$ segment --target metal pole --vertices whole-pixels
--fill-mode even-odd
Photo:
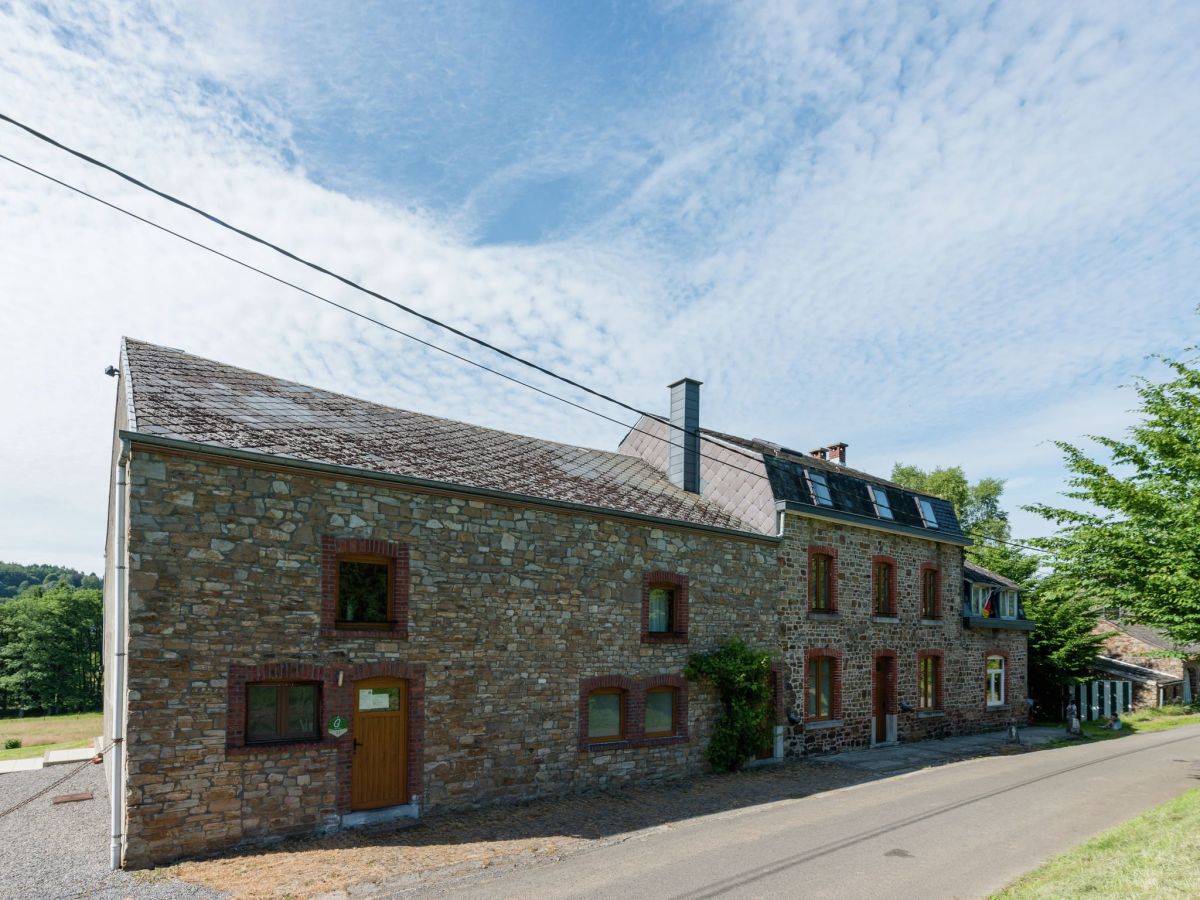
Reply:
[[[113,650],[113,706],[110,792],[111,808],[110,832],[111,836],[110,865],[113,870],[120,869],[123,837],[124,763],[126,628],[126,476],[129,453],[129,442],[122,439],[116,474],[115,522],[116,538]]]

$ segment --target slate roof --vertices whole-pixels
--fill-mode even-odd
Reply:
[[[964,560],[963,569],[963,576],[965,581],[981,584],[990,584],[1019,591],[1019,585],[1011,580],[1001,575],[983,567],[969,560]]]
[[[1200,644],[1178,645],[1165,635],[1157,630],[1146,626],[1107,619],[1101,620],[1124,632],[1130,636],[1151,646],[1164,650],[1177,651],[1192,655],[1200,655]]]
[[[1136,665],[1117,659],[1102,656],[1095,659],[1093,666],[1098,670],[1143,683],[1170,683],[1182,681],[1180,677],[1167,673]]]
[[[126,338],[122,354],[132,432],[191,443],[407,477],[673,520],[688,524],[754,532],[753,527],[710,500],[673,486],[663,471],[641,459],[624,454],[557,443],[386,406],[245,370],[169,348]]]
[[[946,538],[959,543],[969,543],[961,528],[951,503],[941,498],[919,493],[871,474],[758,439],[748,439],[702,429],[703,433],[713,438],[751,451],[761,456],[775,499],[804,507],[819,515],[830,511],[873,520],[878,527],[921,532]],[[830,491],[832,507],[815,503],[805,469],[824,473]],[[878,516],[868,485],[884,491],[893,515],[891,519]],[[930,501],[937,521],[937,528],[926,527],[916,501],[918,497]]]

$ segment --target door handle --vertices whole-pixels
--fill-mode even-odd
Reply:
[[[355,738],[353,740],[353,753],[357,753],[358,748],[364,745]]]

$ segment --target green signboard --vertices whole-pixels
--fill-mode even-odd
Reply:
[[[334,737],[340,737],[344,735],[348,732],[348,721],[346,717],[339,715],[335,715],[329,720],[328,727],[328,733]]]

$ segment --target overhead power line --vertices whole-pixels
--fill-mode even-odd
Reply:
[[[373,290],[250,232],[228,223],[217,216],[157,188],[111,165],[62,143],[1,112],[0,118],[42,141],[228,230],[413,316],[577,389],[680,432],[685,430],[661,416],[641,409],[555,372]],[[382,328],[547,397],[677,448],[682,446],[665,437],[649,432],[515,377],[405,331],[306,288],[154,221],[11,157],[0,153],[0,159],[196,247]],[[701,452],[699,457],[758,478],[767,479],[766,475]],[[753,455],[721,441],[720,446],[727,452],[759,465],[765,457]],[[986,539],[1040,553],[1050,551],[992,537]],[[842,496],[855,496],[833,485],[826,484],[827,489]]]

